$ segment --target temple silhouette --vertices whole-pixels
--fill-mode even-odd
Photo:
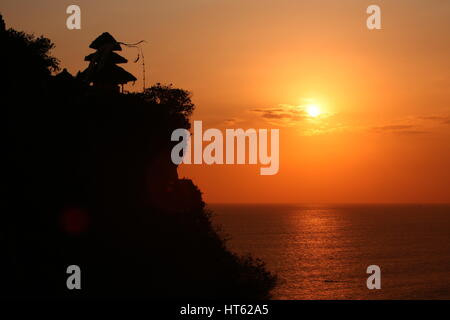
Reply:
[[[77,76],[88,84],[100,89],[111,91],[123,91],[123,86],[129,82],[133,82],[137,80],[132,74],[122,68],[117,64],[124,64],[129,61],[115,52],[118,51],[122,51],[121,44],[114,39],[107,31],[94,40],[89,47],[96,50],[95,52],[86,56],[84,60],[89,62],[89,66]]]

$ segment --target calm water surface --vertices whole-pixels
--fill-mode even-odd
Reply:
[[[274,299],[450,299],[450,205],[350,205],[328,206],[283,205],[216,205],[209,206],[215,213],[214,221],[223,226],[224,231],[232,237],[229,243],[230,248],[239,253],[250,253],[265,260],[269,269],[277,273],[280,279],[280,284],[273,293]],[[382,267],[382,290],[368,290],[366,286],[366,267],[373,264]]]

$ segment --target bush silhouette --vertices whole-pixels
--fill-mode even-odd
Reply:
[[[43,36],[38,38],[10,29],[1,28],[0,32],[2,67],[5,71],[1,94],[5,134],[2,145],[7,165],[3,167],[5,198],[1,225],[2,273],[6,279],[0,288],[0,296],[73,298],[98,297],[204,298],[268,298],[276,280],[275,276],[266,270],[262,261],[238,256],[227,249],[223,238],[211,222],[211,213],[206,210],[200,190],[189,179],[179,179],[176,166],[170,161],[171,133],[175,128],[189,128],[189,116],[194,108],[189,93],[184,90],[158,84],[141,93],[125,94],[101,91],[86,85],[65,71],[56,77],[51,74],[59,68],[58,60],[49,55],[54,44]],[[66,287],[66,267],[73,264],[80,265],[82,272],[82,291],[69,291]]]

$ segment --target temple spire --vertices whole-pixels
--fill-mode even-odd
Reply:
[[[115,91],[119,91],[119,87],[129,82],[133,82],[137,80],[133,75],[117,65],[129,62],[125,58],[116,53],[115,51],[121,51],[121,45],[109,33],[105,32],[92,42],[89,47],[96,50],[95,52],[85,57],[85,61],[89,61],[89,65],[81,74],[81,78],[88,83],[96,87]]]

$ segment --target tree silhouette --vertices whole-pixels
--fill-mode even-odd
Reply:
[[[186,117],[189,117],[192,113],[195,107],[191,100],[191,94],[185,90],[174,88],[172,84],[168,85],[163,85],[157,82],[157,84],[145,90],[143,95],[145,100],[151,103],[155,103],[160,105],[164,105],[171,113],[177,113],[181,114]]]

